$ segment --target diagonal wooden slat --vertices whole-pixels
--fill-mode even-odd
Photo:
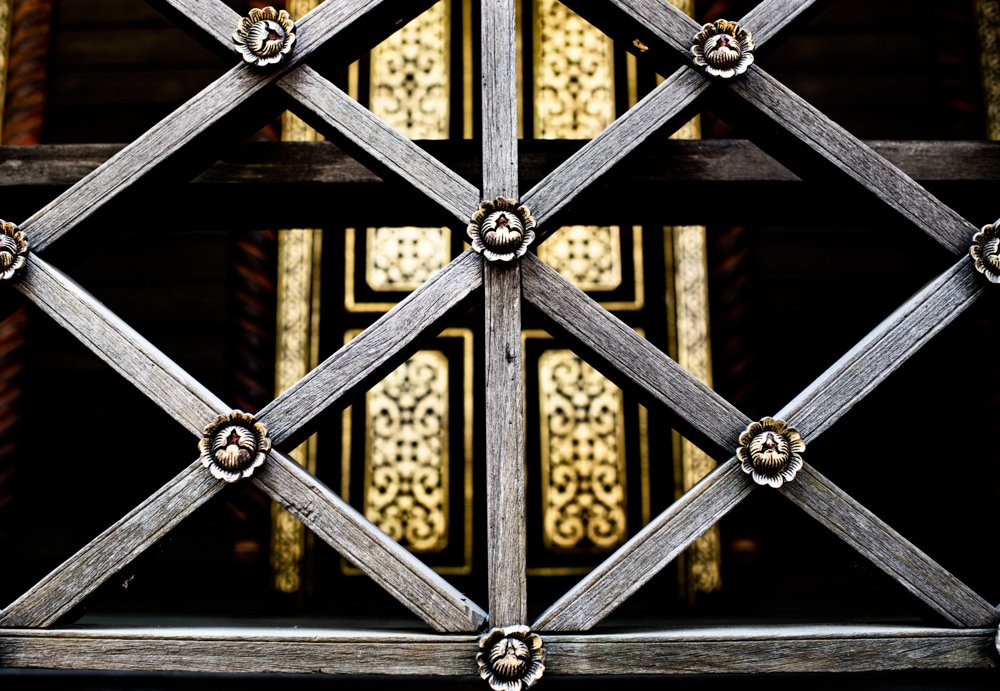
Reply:
[[[904,303],[793,400],[779,411],[775,417],[790,421],[807,440],[812,440],[831,426],[857,402],[871,391],[936,334],[961,314],[983,294],[985,282],[971,267],[971,258],[966,256]]]
[[[639,389],[642,394],[664,405],[678,417],[679,427],[704,450],[721,460],[729,458],[736,447],[739,435],[752,420],[691,375],[616,317],[608,312],[549,266],[533,255],[526,255],[522,261],[523,293],[525,300],[537,308],[545,319],[567,334],[586,351],[588,359],[607,376],[621,385]]]
[[[0,627],[43,627],[50,626],[171,530],[186,517],[220,491],[226,484],[209,474],[199,461],[195,461],[151,496],[54,570],[0,613]]]
[[[794,481],[783,485],[779,491],[932,608],[953,625],[968,627],[996,626],[1000,616],[996,609],[966,585],[942,567],[812,467],[806,464]]]
[[[421,338],[438,332],[442,322],[457,311],[467,306],[482,287],[482,271],[479,258],[470,248],[298,382],[261,410],[256,417],[267,427],[275,445],[289,445],[295,443],[296,438],[304,435],[309,422],[333,404],[344,400],[370,383],[377,381],[405,358]]]
[[[521,334],[521,271],[519,263],[483,261],[485,356],[485,444],[487,519],[487,567],[490,625],[496,627],[525,624],[527,620],[525,474]],[[482,70],[482,149],[484,198],[518,198],[517,53],[514,0],[484,0],[481,4],[481,64],[490,68]]]
[[[272,450],[267,461],[253,476],[252,481],[275,501],[280,503],[314,532],[391,594],[395,598],[436,630],[455,632],[477,631],[486,620],[486,613],[398,543],[394,541],[318,480],[295,462],[279,453]]]
[[[790,134],[839,171],[873,194],[881,201],[956,255],[967,252],[973,235],[978,229],[908,176],[755,65],[740,80],[734,80],[729,90],[751,105],[771,122]]]
[[[366,109],[310,67],[304,66],[279,81],[278,85],[301,105],[296,110],[301,117],[312,122],[322,131],[330,136],[330,128],[352,144],[354,149],[364,151],[363,159],[377,170],[392,173],[439,205],[464,226],[480,203],[480,193],[477,188]]]
[[[370,112],[309,66],[303,65],[277,80],[277,86],[297,102],[296,111],[326,133],[347,139],[372,167],[395,175],[427,196],[464,224],[479,203],[479,190]],[[191,20],[196,19],[195,28],[202,30],[229,50],[232,46],[231,31],[223,28],[236,26],[239,15],[218,1],[161,0]]]
[[[534,631],[584,631],[593,627],[622,603],[748,495],[754,487],[733,458],[720,466],[663,512],[540,615],[532,625]]]
[[[28,298],[189,431],[200,436],[205,426],[218,415],[230,412],[229,407],[69,277],[37,255],[31,255],[23,276],[15,285]]]
[[[522,202],[529,207],[538,224],[536,243],[542,242],[557,229],[550,221],[555,214],[572,202],[648,138],[662,129],[677,129],[688,116],[688,112],[695,102],[708,90],[710,83],[701,75],[686,68],[682,68],[669,77],[642,100],[544,178],[523,196]]]
[[[742,77],[725,82],[730,92],[752,107],[771,122],[790,134],[831,166],[872,193],[885,204],[956,254],[966,251],[971,237],[977,229],[901,171],[770,76],[755,63]],[[652,0],[608,0],[627,16],[642,23],[666,49],[679,53],[689,50],[697,25],[670,4]],[[808,9],[816,0],[764,0],[739,23],[752,31],[758,46],[771,39]],[[601,28],[620,34],[619,38],[630,39],[626,32],[616,32],[616,26],[606,21]],[[761,22],[760,31],[754,22]]]
[[[391,0],[340,0],[325,3],[298,22],[296,44],[286,61],[275,69],[261,70],[242,62],[234,51],[233,60],[237,65],[75,185],[21,224],[36,252],[42,250],[99,209],[204,132],[219,119],[230,113],[264,88],[300,65],[327,41],[347,32],[373,10],[390,4]],[[197,11],[204,3],[193,0],[179,0],[173,5],[181,11]],[[214,22],[221,12],[216,7],[205,18]]]

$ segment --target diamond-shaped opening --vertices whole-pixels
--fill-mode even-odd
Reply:
[[[0,599],[5,606],[133,508],[197,457],[195,438],[40,311],[30,309],[27,333],[30,345],[24,352],[25,369],[19,380],[23,391],[15,406],[18,410],[17,445],[12,450],[14,475],[5,479],[16,487],[11,504],[5,507],[5,521],[9,521],[8,538],[2,546],[5,571]]]
[[[953,262],[933,242],[900,242],[900,230],[879,232],[869,227],[788,226],[712,228],[708,235],[712,280],[711,287],[712,341],[715,388],[754,419],[775,414],[930,280]]]
[[[997,402],[989,383],[995,378],[991,358],[997,332],[993,317],[997,297],[988,292],[855,406],[808,449],[808,460],[865,506],[990,602],[1000,600],[994,572],[981,556],[1000,547],[1000,537],[990,516],[1000,490],[993,413]]]

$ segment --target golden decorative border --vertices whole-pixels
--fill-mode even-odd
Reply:
[[[2,131],[5,98],[6,92],[11,33],[12,10],[13,0],[0,0],[0,131]]]
[[[976,0],[975,5],[978,32],[981,50],[980,55],[984,101],[986,113],[986,123],[987,137],[992,140],[1000,140],[1000,0]]]
[[[441,332],[440,338],[462,338],[464,423],[463,428],[463,494],[464,508],[463,537],[463,561],[461,565],[433,567],[436,572],[443,575],[468,575],[472,571],[473,525],[472,507],[473,499],[473,432],[474,428],[473,391],[473,335],[471,330],[466,328],[448,328]],[[342,413],[341,496],[346,502],[350,502],[352,427],[352,407],[348,406]],[[355,576],[364,573],[342,558],[341,571],[346,575]],[[344,342],[348,342],[361,333],[362,329],[353,329],[346,332]],[[448,497],[443,505],[450,523],[450,497]],[[445,477],[445,482],[450,481],[450,477]]]

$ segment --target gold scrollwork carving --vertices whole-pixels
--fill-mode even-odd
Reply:
[[[447,139],[449,127],[449,56],[450,2],[445,1],[437,3],[396,32],[371,52],[370,87],[370,102],[372,111],[394,128],[414,139]]]
[[[986,125],[988,138],[992,140],[1000,140],[1000,0],[978,0],[975,4],[977,17],[981,51],[980,55],[983,89],[987,120]]]
[[[621,235],[620,226],[563,226],[548,242],[538,247],[537,255],[583,291],[612,291],[622,284]]]
[[[538,359],[541,412],[543,525],[545,545],[555,551],[603,551],[611,549],[623,542],[627,531],[626,516],[624,450],[624,404],[621,390],[570,351],[561,349],[545,351]]]
[[[391,537],[415,552],[439,551],[448,544],[447,496],[448,492],[448,359],[439,351],[424,350],[418,352],[369,391],[366,397],[366,424],[367,430],[364,502],[366,517]]]
[[[413,291],[446,265],[451,259],[450,239],[451,235],[449,228],[430,228],[404,227],[392,228],[367,228],[366,282],[371,289],[377,291]]]

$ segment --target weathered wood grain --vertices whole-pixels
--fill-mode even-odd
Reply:
[[[866,146],[860,141],[754,64],[741,79],[731,82],[729,90],[740,97],[771,122],[787,132],[844,175],[875,195],[881,201],[955,254],[967,253],[971,238],[978,229],[905,174]]]
[[[257,418],[266,425],[275,444],[293,443],[297,436],[303,436],[305,427],[318,415],[332,405],[343,402],[356,392],[385,375],[406,358],[422,339],[436,334],[444,320],[470,303],[482,286],[482,270],[479,256],[469,249],[294,385],[258,413]]]
[[[681,125],[691,107],[711,84],[701,75],[686,68],[682,68],[669,77],[642,100],[543,179],[523,196],[522,201],[530,209],[538,224],[536,243],[540,243],[557,229],[550,221],[553,216],[568,205],[653,134],[667,127],[675,128]]]
[[[738,444],[738,437],[751,421],[748,417],[691,375],[620,320],[608,312],[537,257],[528,254],[522,261],[522,287],[524,298],[539,310],[543,318],[571,337],[575,346],[581,347],[591,363],[619,385],[635,389],[645,396],[665,406],[677,416],[679,429],[705,450],[720,460],[729,458]]]
[[[485,428],[487,525],[487,573],[490,603],[490,625],[499,627],[527,623],[526,586],[526,515],[523,398],[523,370],[521,347],[521,278],[519,265],[483,261],[484,279],[486,366]]]
[[[141,504],[63,563],[0,613],[0,627],[43,627],[53,625],[82,600],[170,531],[186,517],[227,485],[205,470],[200,461],[195,461]],[[0,667],[7,663],[0,653]]]
[[[475,675],[476,636],[466,636],[318,629],[209,628],[203,629],[142,628],[50,631],[14,630],[0,632],[0,667],[38,669],[187,672],[466,676]],[[689,629],[622,634],[582,635],[544,635],[546,676],[817,672],[859,672],[919,669],[995,669],[994,629],[965,630],[876,626],[780,626]]]
[[[264,88],[300,65],[328,40],[343,33],[367,14],[390,0],[344,0],[339,2],[327,2],[299,21],[295,47],[280,67],[270,70],[260,70],[242,61],[234,51],[233,60],[238,64],[59,197],[21,224],[30,237],[34,251],[42,250],[151,171],[158,165],[206,131],[208,127],[234,110]],[[198,14],[198,10],[205,9],[205,3],[194,0],[176,0],[172,3],[179,11]],[[215,22],[224,10],[212,8],[205,20]],[[235,27],[235,21],[225,25]]]
[[[296,108],[301,116],[317,125],[324,132],[331,127],[364,153],[365,160],[378,170],[391,172],[441,206],[464,226],[479,205],[480,193],[477,188],[381,120],[310,67],[304,66],[279,81],[279,86],[297,101],[305,112]]]
[[[491,199],[497,196],[518,199],[517,90],[517,44],[518,29],[515,25],[515,0],[483,0],[480,7],[481,20],[482,96],[483,192],[484,198]]]
[[[982,295],[986,281],[971,267],[971,258],[966,256],[904,303],[793,400],[774,416],[791,422],[807,440],[811,440],[826,430],[946,326]]]
[[[206,425],[214,420],[217,415],[230,412],[230,408],[69,277],[34,253],[29,259],[23,277],[14,285],[27,297],[190,432],[200,436]]]
[[[456,632],[476,631],[486,620],[486,613],[398,543],[377,528],[352,507],[294,461],[277,452],[270,452],[267,462],[253,475],[252,481],[275,501],[281,504],[321,538],[385,589],[395,598],[436,630]]]
[[[931,669],[995,668],[997,664],[992,644],[992,629],[956,630],[869,626],[770,626],[757,628],[739,627],[606,635],[546,636],[546,674],[635,675],[855,672]]]
[[[786,483],[778,490],[917,597],[954,625],[968,627],[996,626],[1000,616],[995,608],[938,564],[812,467],[807,464],[793,482]]]
[[[755,486],[732,459],[724,463],[681,497],[540,615],[531,628],[540,631],[585,631],[597,624],[656,574],[751,492]]]

